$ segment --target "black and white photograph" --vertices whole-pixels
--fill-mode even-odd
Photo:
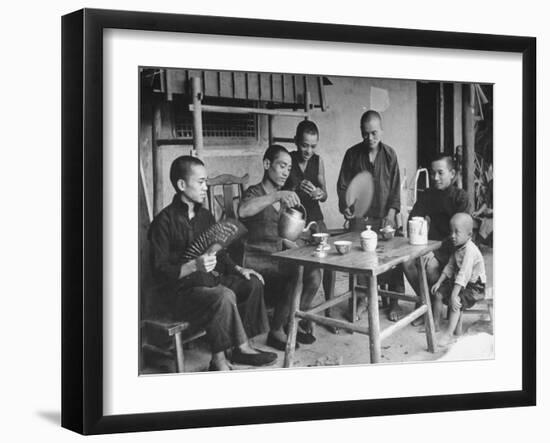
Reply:
[[[545,423],[550,411],[550,385],[540,377],[549,370],[545,269],[550,266],[547,221],[550,157],[542,142],[550,107],[550,89],[542,86],[550,71],[550,32],[542,3],[530,0],[514,5],[467,0],[451,5],[432,0],[379,2],[208,0],[189,2],[126,0],[52,1],[10,2],[3,8],[2,45],[3,63],[2,250],[2,441],[93,441],[255,443],[369,441],[437,442],[512,441],[547,433]]]
[[[493,176],[501,177],[493,166],[493,84],[443,81],[436,79],[405,79],[270,72],[233,71],[180,67],[139,66],[139,164],[136,169],[139,222],[139,370],[140,376],[215,371],[241,371],[381,364],[432,363],[494,359],[497,313],[493,286]]]

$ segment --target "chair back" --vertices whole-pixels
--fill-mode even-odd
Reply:
[[[222,174],[207,180],[208,190],[209,209],[217,221],[226,218],[231,218],[238,219],[237,210],[238,204],[244,192],[245,187],[249,180],[249,174],[240,177],[229,174]]]

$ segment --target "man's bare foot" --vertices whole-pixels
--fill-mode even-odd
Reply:
[[[424,322],[422,322],[422,324],[420,328],[418,330],[419,333],[424,333],[426,332],[426,328]],[[435,333],[440,332],[440,326],[438,323],[434,323],[434,331],[437,332]]]
[[[387,316],[390,321],[395,322],[399,321],[401,319],[405,316],[405,314],[402,308],[397,304],[393,305],[390,305],[390,309],[388,312]]]
[[[276,339],[280,341],[285,342],[287,341],[287,334],[283,331],[282,327],[280,330],[275,330],[277,331],[271,330],[269,333],[269,335]]]
[[[457,323],[454,333],[455,336],[459,336],[463,335],[463,319],[462,312]]]
[[[437,340],[437,345],[444,348],[448,347],[452,344],[457,341],[457,338],[452,335],[450,335],[447,333],[443,333]]]
[[[240,351],[244,354],[257,354],[260,352],[251,346],[249,342],[246,342],[238,347]]]
[[[361,299],[358,303],[356,309],[356,315],[355,319],[352,319],[352,321],[357,321],[361,320],[364,313],[367,312],[368,308],[366,303],[365,301]]]
[[[209,371],[228,371],[232,370],[232,366],[228,363],[226,359],[225,358],[223,359],[212,359],[209,366]]]
[[[411,325],[415,327],[424,325],[424,315],[423,315],[419,317],[412,322],[411,321]]]
[[[326,330],[330,332],[331,334],[338,335],[340,334],[340,328],[332,326],[327,326],[329,325],[325,326],[324,326]]]

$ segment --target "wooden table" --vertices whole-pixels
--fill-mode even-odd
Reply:
[[[285,354],[284,367],[291,367],[293,363],[298,319],[305,319],[323,325],[368,335],[370,344],[370,355],[371,363],[379,363],[381,354],[381,341],[409,324],[420,316],[425,315],[426,334],[428,350],[434,353],[435,334],[433,318],[425,270],[422,261],[422,257],[442,246],[440,241],[429,241],[427,245],[417,246],[410,245],[407,238],[399,237],[386,241],[379,240],[376,252],[364,252],[360,246],[359,233],[352,232],[333,237],[329,241],[331,247],[326,257],[321,258],[314,256],[315,246],[305,246],[273,254],[273,258],[298,267],[291,305],[291,320]],[[299,311],[304,265],[315,265],[331,273],[331,288],[326,301],[307,311]],[[407,295],[378,289],[377,276],[400,264],[410,260],[415,260],[420,279],[420,296]],[[347,300],[352,299],[353,313],[352,318],[355,319],[356,294],[358,290],[365,290],[367,294],[368,316],[369,326],[365,327],[343,320],[326,317],[318,314],[329,308]],[[391,298],[415,302],[418,306],[412,312],[382,331],[380,331],[378,303],[378,295]],[[345,293],[335,296],[334,274],[336,270],[350,274],[350,288]],[[340,256],[333,243],[337,240],[352,240],[352,248],[350,253]],[[366,275],[368,283],[366,287],[357,286],[354,279],[358,275]]]

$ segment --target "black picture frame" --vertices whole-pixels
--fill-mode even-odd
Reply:
[[[62,426],[83,434],[94,434],[325,419],[525,406],[536,405],[536,164],[536,38],[526,37],[413,30],[341,25],[141,12],[83,9],[62,17]],[[102,339],[103,231],[103,150],[102,146],[103,64],[103,31],[108,28],[138,30],[345,42],[432,48],[446,48],[517,53],[522,55],[522,168],[523,273],[521,306],[522,310],[522,389],[513,391],[317,403],[280,405],[106,416],[103,411]]]

